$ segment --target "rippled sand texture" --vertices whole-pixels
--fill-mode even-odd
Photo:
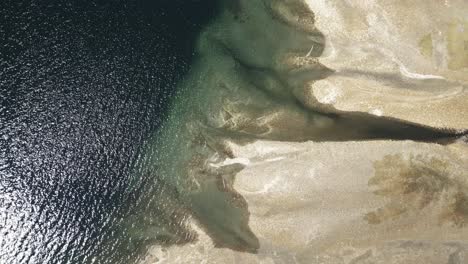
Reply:
[[[467,72],[467,3],[462,1],[375,1],[225,0],[221,14],[199,37],[196,62],[173,103],[171,116],[153,144],[160,151],[150,163],[158,164],[152,173],[165,188],[148,206],[163,222],[149,220],[144,229],[135,228],[135,238],[155,242],[142,263],[465,263],[468,259],[468,147],[461,137],[468,129]]]

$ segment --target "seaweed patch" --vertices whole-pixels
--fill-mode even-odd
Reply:
[[[439,224],[450,224],[460,228],[465,227],[468,223],[468,189],[464,180],[468,175],[454,175],[450,167],[450,162],[433,157],[418,155],[413,155],[406,159],[400,155],[389,155],[374,164],[375,172],[375,176],[369,180],[369,186],[374,187],[374,194],[390,198],[390,202],[385,206],[365,215],[365,219],[370,224],[379,224],[386,221],[400,217],[411,212],[417,213],[422,210],[429,209],[436,214]]]

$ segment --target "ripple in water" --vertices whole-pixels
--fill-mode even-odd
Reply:
[[[215,11],[214,1],[89,1],[85,4],[74,1],[7,1],[0,2],[0,159],[0,263],[87,263],[100,256],[100,263],[125,263],[134,256],[124,255],[132,250],[118,251],[128,238],[124,233],[117,234],[114,227],[127,208],[126,203],[134,205],[139,201],[139,186],[144,185],[144,177],[132,181],[133,174],[143,162],[142,148],[153,132],[158,129],[164,117],[168,102],[175,91],[175,85],[188,70],[192,54],[194,38],[200,27],[208,21]]]

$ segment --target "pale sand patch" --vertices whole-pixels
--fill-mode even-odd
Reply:
[[[409,1],[399,0],[357,1],[306,0],[316,18],[315,25],[325,36],[325,51],[317,60],[327,67],[336,71],[331,77],[313,82],[304,88],[302,101],[310,108],[330,112],[359,112],[368,113],[370,109],[381,109],[382,116],[440,129],[445,129],[459,132],[468,131],[468,29],[468,2],[463,0],[439,1],[427,1],[423,0]],[[339,97],[330,97],[330,86]]]
[[[232,145],[235,157],[258,161],[254,164],[249,165],[236,176],[234,187],[247,201],[251,215],[249,226],[261,242],[258,254],[243,253],[225,249],[214,248],[209,237],[199,229],[200,239],[195,245],[174,246],[162,249],[156,245],[150,252],[161,260],[147,263],[389,263],[438,263],[465,263],[461,262],[449,262],[450,259],[468,260],[468,229],[466,225],[458,225],[456,221],[468,221],[468,207],[465,212],[462,206],[468,206],[468,201],[458,200],[462,209],[453,207],[459,194],[468,198],[468,146],[464,143],[456,143],[448,146],[408,141],[378,141],[333,143],[295,143],[259,141],[245,146]],[[413,182],[405,174],[408,170],[424,176]],[[367,216],[374,213],[380,215],[382,221],[378,223],[371,222]],[[389,195],[380,195],[379,190],[389,189]],[[282,158],[272,162],[261,162],[273,159],[275,155]],[[428,201],[420,208],[421,196]],[[399,188],[410,188],[400,196]],[[389,157],[397,157],[395,162],[387,161]],[[416,184],[415,191],[411,192],[412,184]],[[282,145],[284,152],[276,152]]]

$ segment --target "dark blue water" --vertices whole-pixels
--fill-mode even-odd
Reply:
[[[88,263],[95,260],[99,263],[128,263],[139,251],[128,244],[124,232],[115,231],[114,225],[119,216],[125,215],[127,209],[138,203],[141,187],[145,185],[144,179],[136,183],[132,178],[143,158],[143,147],[160,125],[177,84],[187,72],[192,59],[194,40],[199,31],[216,12],[215,1],[203,0],[59,1],[25,1],[3,0],[0,4],[0,263]]]

